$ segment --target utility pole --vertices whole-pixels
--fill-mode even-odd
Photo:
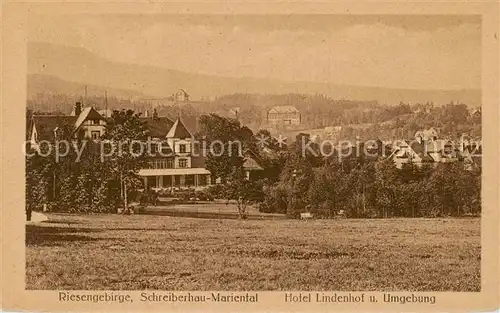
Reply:
[[[105,90],[105,117],[109,117],[107,116],[108,114],[108,107],[107,94],[107,90]]]

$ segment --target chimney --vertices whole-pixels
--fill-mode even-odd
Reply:
[[[75,116],[79,116],[81,114],[82,110],[82,106],[81,102],[76,102],[75,105]]]

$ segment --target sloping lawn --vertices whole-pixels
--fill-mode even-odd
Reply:
[[[190,290],[338,290],[417,291],[480,291],[480,219],[398,219],[376,220],[254,220],[208,219],[144,215],[123,216],[117,215],[52,215],[48,223],[26,225],[26,289],[133,289]]]

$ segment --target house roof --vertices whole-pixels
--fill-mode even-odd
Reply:
[[[54,130],[58,127],[60,127],[65,124],[73,126],[77,120],[76,116],[50,115],[34,115],[31,120],[28,131],[31,134],[34,125],[36,132],[36,138],[38,141],[43,140],[50,140],[54,139]]]
[[[482,153],[482,145],[480,144],[472,143],[474,144],[470,144],[464,145],[462,154],[467,155],[473,155],[480,156]]]
[[[444,140],[440,139],[441,140],[436,140],[428,142],[425,143],[425,151],[429,153],[435,152],[439,152],[443,150],[444,150],[445,147],[449,145],[449,146],[453,147],[452,143],[448,140]]]
[[[263,170],[263,169],[257,162],[254,158],[250,157],[246,157],[244,162],[243,164],[243,168],[249,170]]]
[[[150,133],[151,137],[164,138],[165,138],[168,132],[172,127],[174,123],[174,122],[167,117],[158,117],[154,118],[150,117],[140,117],[140,120],[145,123],[145,125],[148,129]]]
[[[168,138],[177,138],[181,139],[188,138],[192,137],[192,134],[188,131],[186,127],[178,117],[168,132],[166,136]]]
[[[421,162],[434,162],[433,158],[428,154],[423,143],[420,143],[416,141],[409,141],[405,140],[405,141],[400,143],[398,148],[396,148],[390,157],[404,158],[408,158],[411,156],[415,157],[419,158]]]
[[[424,144],[417,142],[411,142],[409,145],[412,150],[420,157],[423,157],[425,153],[425,148]]]
[[[425,144],[417,142],[412,142],[410,146],[410,148],[414,151],[416,155],[420,157],[422,162],[434,162],[434,159],[428,154],[429,152],[426,147]]]
[[[97,112],[94,108],[90,107],[85,107],[87,108],[83,109],[79,116],[77,118],[75,124],[75,129],[77,129],[87,120],[106,120],[102,115]]]
[[[427,139],[431,137],[434,137],[438,135],[438,132],[432,126],[431,128],[423,130],[420,130],[415,133],[415,138],[417,137],[421,137],[425,139]]]
[[[30,136],[33,131],[33,126],[36,131],[36,140],[50,140],[54,139],[54,131],[56,128],[60,128],[64,125],[72,126],[75,131],[82,125],[84,121],[91,119],[92,120],[107,120],[92,107],[87,107],[81,112],[79,116],[51,115],[34,115],[27,126],[28,128],[27,132]]]
[[[267,112],[269,113],[299,113],[299,112],[295,106],[289,105],[285,105],[283,106],[276,106],[272,108]]]

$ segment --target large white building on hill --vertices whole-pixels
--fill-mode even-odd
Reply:
[[[267,113],[267,123],[271,125],[297,125],[301,123],[301,114],[295,106],[289,105],[285,105],[283,106],[276,106],[270,109]]]

